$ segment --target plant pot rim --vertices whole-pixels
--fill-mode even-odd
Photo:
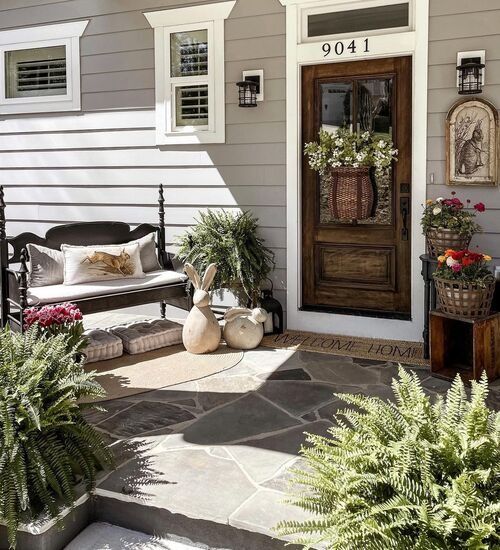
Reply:
[[[453,229],[442,227],[431,227],[426,230],[426,234],[434,231],[441,231],[445,232],[454,233],[464,237],[468,237],[472,235],[466,232],[461,232],[455,229]]]
[[[463,281],[459,280],[447,279],[443,277],[435,276],[434,274],[433,279],[450,285],[467,286],[475,287],[472,289],[484,289],[491,285],[495,284],[495,280],[493,274],[491,279],[480,281]]]

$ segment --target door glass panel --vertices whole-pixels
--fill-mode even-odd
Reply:
[[[359,134],[366,131],[373,132],[375,138],[382,140],[392,140],[393,130],[392,93],[393,83],[392,78],[376,78],[355,81],[354,92],[356,96],[356,112],[352,114],[352,104],[353,88],[352,84],[322,84],[322,114],[321,121],[323,129],[334,131],[340,126],[352,126],[352,121]],[[392,208],[393,198],[393,179],[392,168],[382,176],[375,175],[374,170],[370,170],[370,179],[373,190],[371,213],[368,217],[361,217],[354,223],[368,225],[391,225],[393,218]],[[320,177],[320,223],[324,224],[353,223],[352,219],[339,218],[332,208],[330,197],[332,192],[333,180],[331,175]],[[340,86],[344,86],[343,100],[339,100],[340,93],[334,93]],[[349,107],[341,111],[341,105]]]
[[[340,82],[321,84],[321,121],[322,129],[333,133],[341,127],[348,128],[352,128],[352,95],[353,88],[352,83]]]
[[[407,27],[409,24],[409,3],[404,3],[353,10],[339,11],[328,13],[313,14],[308,16],[308,37],[314,37],[359,32],[402,27]]]

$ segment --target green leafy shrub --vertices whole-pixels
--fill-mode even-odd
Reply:
[[[112,457],[98,432],[85,421],[77,399],[101,397],[104,393],[100,385],[75,360],[75,348],[68,347],[68,335],[40,338],[35,325],[23,335],[11,333],[7,328],[0,334],[0,518],[6,523],[11,546],[15,547],[16,531],[21,521],[27,521],[43,511],[56,518],[61,505],[73,505],[75,498],[75,486],[82,481],[88,491],[94,486],[97,469],[112,465]]]
[[[248,300],[256,302],[262,284],[274,268],[274,253],[264,245],[264,241],[257,235],[258,221],[249,211],[235,214],[228,212],[210,210],[206,213],[200,212],[200,218],[194,228],[183,235],[178,241],[179,249],[177,254],[181,261],[191,263],[199,273],[204,273],[207,267],[212,263],[216,263],[218,271],[214,280],[213,288],[219,289],[228,288],[237,292],[241,289]]]
[[[400,369],[399,380],[392,381],[397,404],[385,402],[378,398],[355,395],[341,395],[342,399],[356,408],[342,411],[335,418],[335,426],[330,429],[330,437],[307,435],[312,447],[301,450],[309,467],[296,474],[295,482],[302,489],[292,502],[318,517],[302,522],[284,522],[277,527],[281,533],[299,535],[298,542],[308,548],[320,542],[333,550],[379,550],[500,549],[500,414],[489,411],[485,403],[489,387],[485,376],[480,383],[473,383],[471,398],[467,398],[463,384],[457,376],[445,399],[439,398],[434,405],[424,393],[417,376]]]

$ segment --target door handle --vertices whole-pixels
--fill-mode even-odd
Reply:
[[[407,197],[400,197],[400,211],[402,219],[401,239],[404,241],[409,241],[409,234],[408,223],[410,208],[410,199]]]

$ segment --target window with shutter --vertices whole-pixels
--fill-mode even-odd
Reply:
[[[56,46],[47,48],[18,50],[6,52],[6,98],[46,96],[66,94],[67,86],[66,59],[65,46]]]
[[[146,18],[155,29],[155,62],[156,82],[157,144],[216,143],[223,143],[225,139],[224,22],[236,2],[230,1],[145,13]]]
[[[15,114],[81,110],[80,91],[80,38],[89,22],[89,20],[0,31],[0,114]]]

